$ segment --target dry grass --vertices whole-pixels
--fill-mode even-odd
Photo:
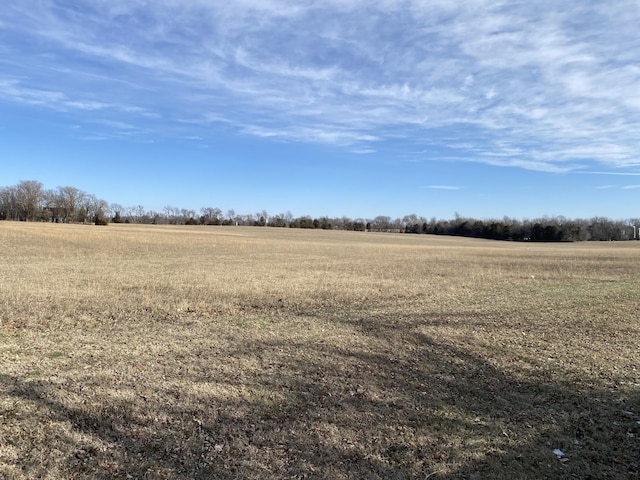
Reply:
[[[640,474],[640,321],[640,242],[536,245],[421,236],[251,228],[199,228],[111,225],[107,227],[2,222],[0,226],[0,478],[332,478],[638,478]],[[560,460],[551,452],[557,448],[566,454]]]

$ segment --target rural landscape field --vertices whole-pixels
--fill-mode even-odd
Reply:
[[[640,478],[640,241],[534,244],[416,235],[252,227],[100,226],[0,221],[0,479],[120,478],[125,479],[291,478],[362,479]]]

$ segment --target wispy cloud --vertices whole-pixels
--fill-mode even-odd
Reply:
[[[460,190],[463,188],[459,186],[438,185],[428,185],[426,186],[422,186],[421,188],[425,189],[446,190]]]
[[[608,171],[580,171],[576,173],[582,174],[595,175],[602,175],[623,176],[640,176],[640,172],[630,172]]]
[[[376,150],[372,148],[355,148],[351,150],[353,153],[363,155],[369,154],[376,153]]]
[[[301,5],[282,0],[226,2],[159,0],[152,2],[129,0],[59,2],[52,0],[27,0],[5,4],[0,12],[0,30],[3,35],[0,62],[0,101],[56,110],[93,121],[97,118],[114,122],[111,129],[119,134],[134,131],[116,124],[140,125],[136,131],[185,137],[187,132],[206,139],[208,129],[232,128],[238,133],[280,141],[317,142],[343,146],[355,153],[370,153],[383,141],[400,155],[434,145],[451,158],[551,172],[640,167],[637,146],[640,142],[640,52],[637,30],[640,12],[634,1],[595,2],[542,0],[534,3],[479,0],[464,2],[406,0],[338,1]]]

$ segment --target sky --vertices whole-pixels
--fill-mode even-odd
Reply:
[[[537,218],[542,216],[640,218],[640,3],[636,0],[545,0],[523,1],[479,0],[305,0],[5,0],[0,11],[0,186],[16,185],[21,180],[39,180],[47,189],[70,185],[113,203],[161,211],[165,206],[192,209],[215,207],[240,213],[285,212],[301,215],[361,218],[415,214],[426,217]]]

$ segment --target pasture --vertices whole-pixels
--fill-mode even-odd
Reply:
[[[391,479],[640,478],[640,242],[553,244],[509,243],[446,237],[250,227],[95,226],[0,222],[0,479],[120,478],[124,479],[261,478]]]

